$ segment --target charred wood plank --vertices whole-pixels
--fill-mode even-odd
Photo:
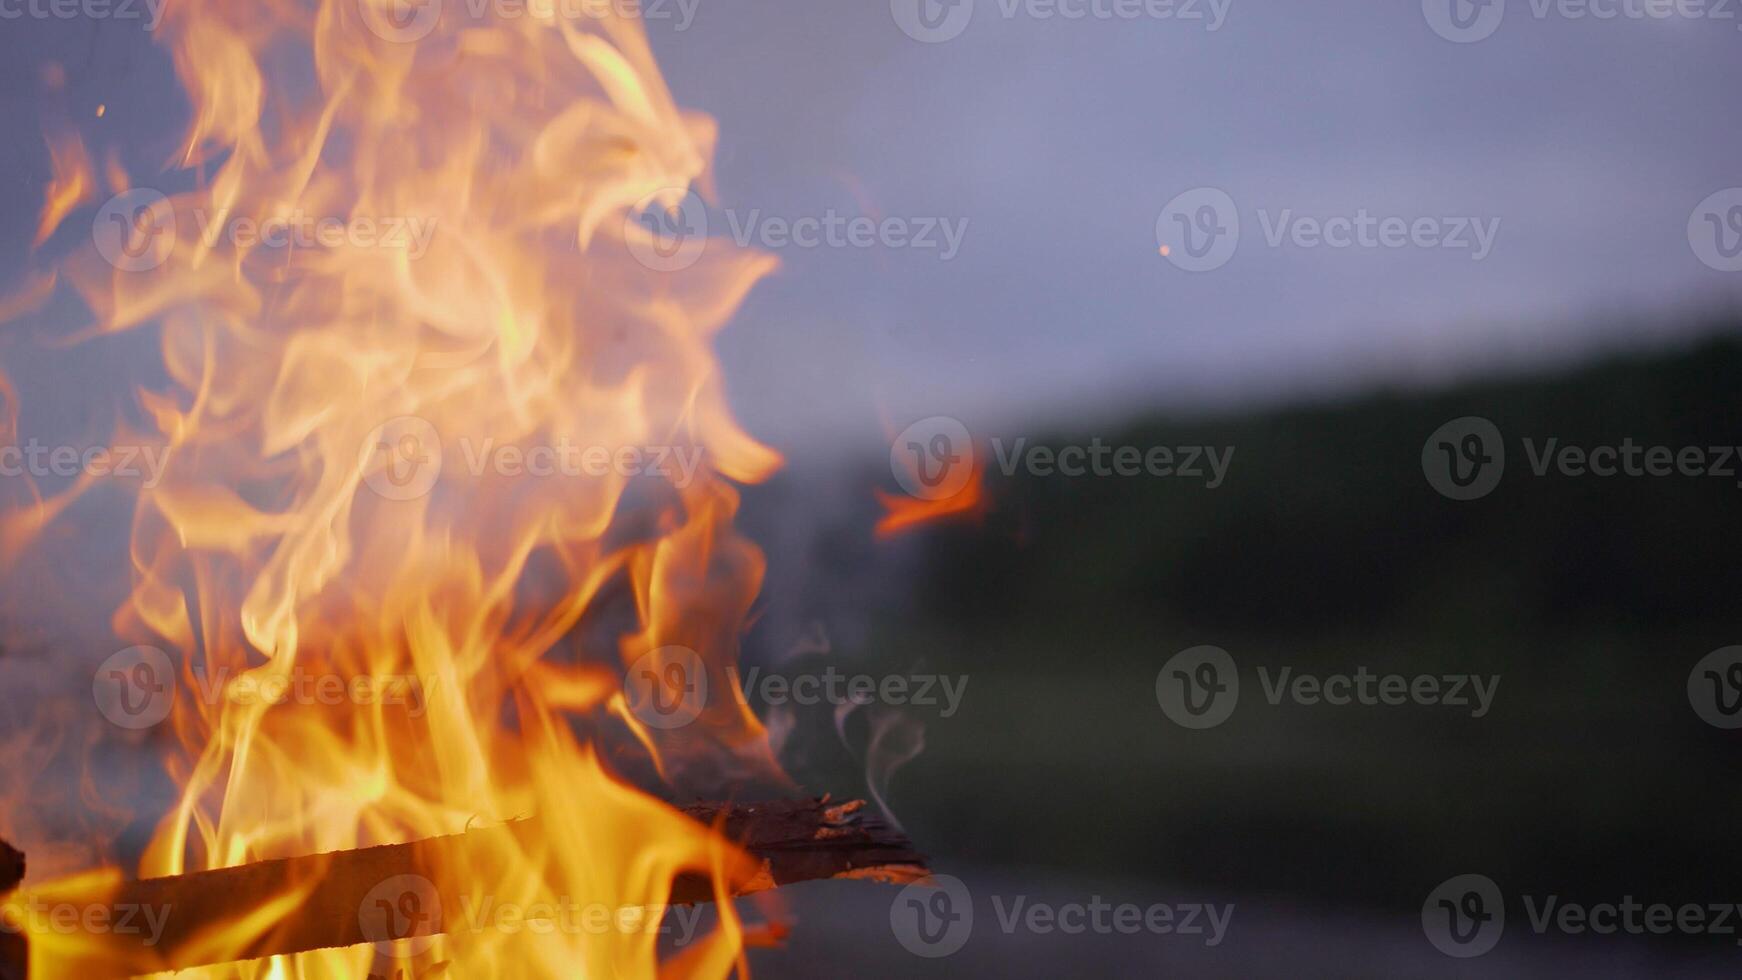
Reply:
[[[235,955],[225,954],[223,960],[244,960],[404,938],[371,926],[366,911],[383,884],[410,875],[436,890],[428,906],[446,912],[424,921],[411,937],[459,930],[464,890],[433,884],[451,878],[451,869],[476,866],[476,859],[500,847],[535,842],[543,830],[542,817],[447,837],[333,853],[258,862],[235,867],[126,882],[104,904],[118,915],[127,910],[155,910],[161,926],[156,935],[107,932],[98,937],[105,959],[126,964],[131,973],[146,973],[210,965],[215,961],[210,937],[279,896],[301,894],[293,913],[280,917]],[[866,812],[862,800],[837,804],[825,799],[750,804],[700,803],[680,808],[690,818],[721,829],[749,858],[725,871],[727,893],[741,896],[803,881],[848,877],[903,884],[928,877],[925,861],[903,834]],[[673,882],[672,905],[713,902],[716,886],[708,877],[686,875]],[[24,943],[0,951],[0,980],[25,980]],[[6,932],[4,939],[28,940]]]

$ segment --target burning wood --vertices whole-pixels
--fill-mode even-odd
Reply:
[[[21,882],[26,869],[25,855],[15,849],[0,839],[0,895],[9,892]]]
[[[735,525],[743,487],[770,479],[783,460],[734,421],[713,340],[776,260],[705,231],[715,124],[676,104],[634,10],[526,12],[380,0],[175,0],[158,28],[191,107],[170,174],[128,173],[126,147],[59,142],[41,223],[42,267],[0,318],[77,300],[66,339],[155,332],[162,363],[147,363],[114,440],[153,455],[147,480],[96,475],[19,495],[25,506],[0,512],[7,571],[86,493],[109,481],[134,496],[126,562],[115,563],[115,652],[92,679],[100,719],[159,748],[176,797],[157,818],[133,883],[115,866],[86,869],[21,895],[71,915],[25,931],[39,974],[103,977],[293,953],[256,974],[359,979],[372,970],[367,945],[434,935],[451,977],[732,976],[745,935],[732,915],[673,956],[642,934],[460,928],[468,900],[575,899],[635,911],[834,876],[912,879],[925,871],[905,839],[846,804],[705,805],[674,813],[598,760],[625,757],[686,796],[720,783],[779,785],[775,743],[747,703],[726,696],[764,582],[765,556]],[[180,875],[180,868],[352,843],[357,828],[395,828],[393,840],[445,830],[472,812],[539,818],[448,837]],[[116,925],[123,908],[155,914],[148,942]],[[723,854],[713,823],[744,849]],[[107,389],[88,407],[113,415]],[[17,428],[9,397],[0,430]]]
[[[370,904],[383,883],[410,876],[428,883],[444,879],[437,869],[476,865],[475,856],[488,853],[499,834],[530,841],[546,831],[542,820],[529,820],[454,836],[128,882],[103,903],[109,909],[156,909],[163,928],[157,933],[112,931],[103,938],[118,947],[109,954],[143,972],[210,965],[210,944],[201,939],[242,920],[275,898],[301,894],[295,914],[281,919],[247,948],[240,960],[425,936],[465,929],[467,900],[491,890],[475,880],[462,889],[431,885],[431,895],[412,895],[410,900],[427,902],[434,911],[415,929],[396,936],[369,926]],[[804,881],[847,878],[906,884],[929,875],[924,860],[903,834],[864,812],[863,801],[834,804],[825,799],[740,805],[702,802],[681,808],[696,821],[718,828],[745,851],[749,860],[728,864],[724,883],[732,894],[741,896]],[[26,937],[0,933],[0,980],[22,980],[27,976]],[[702,876],[682,876],[674,882],[671,905],[714,901],[714,884]],[[23,876],[24,856],[0,841],[0,894],[16,887]],[[12,899],[22,903],[37,897],[27,892]]]
[[[25,980],[28,974],[27,965],[28,948],[23,937],[6,930],[0,930],[0,980]],[[21,883],[26,870],[25,855],[0,839],[0,896],[9,893]]]

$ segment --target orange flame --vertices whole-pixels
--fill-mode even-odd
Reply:
[[[49,140],[49,147],[54,174],[33,244],[40,247],[73,210],[86,203],[94,194],[95,176],[82,139],[77,132],[69,130],[52,136]]]
[[[976,462],[965,486],[952,495],[935,499],[874,490],[875,495],[885,512],[874,528],[875,536],[884,539],[889,539],[924,526],[951,518],[977,516],[986,513],[983,466]]]
[[[540,812],[557,833],[486,856],[488,885],[455,868],[441,885],[500,901],[659,908],[682,873],[723,876],[725,842],[627,783],[613,764],[629,745],[677,786],[715,772],[781,779],[756,718],[733,698],[711,699],[680,729],[648,724],[625,688],[625,668],[693,651],[704,679],[724,688],[763,572],[761,552],[732,530],[739,482],[764,480],[781,461],[732,422],[711,342],[773,260],[714,240],[680,271],[644,259],[667,244],[638,219],[647,206],[673,205],[705,180],[715,138],[712,120],[676,108],[637,22],[598,7],[567,17],[536,3],[476,19],[470,5],[408,7],[397,0],[169,0],[160,29],[194,109],[178,158],[198,187],[169,195],[134,186],[97,215],[95,241],[60,270],[94,316],[87,337],[156,326],[171,388],[138,395],[149,424],[117,436],[167,453],[161,481],[138,490],[131,539],[132,593],[113,618],[118,636],[171,651],[177,676],[168,769],[182,787],[138,869],[146,877],[449,834]],[[458,977],[726,975],[742,965],[743,932],[724,906],[720,930],[661,965],[652,932],[482,931],[431,940]],[[696,468],[681,480],[617,466],[531,475],[526,462],[580,446],[621,462],[627,450],[691,450]],[[40,241],[89,198],[96,182],[81,143],[59,143]],[[367,974],[368,949],[318,952],[198,975],[314,978]],[[116,972],[90,948],[46,938],[31,949],[36,976]],[[286,894],[205,940],[220,959],[297,910]],[[6,538],[29,534],[60,511],[46,504],[6,516]],[[338,700],[305,696],[336,677],[345,692]],[[111,871],[66,886],[99,892]],[[378,695],[402,682],[418,705]]]
[[[889,539],[927,525],[954,518],[977,518],[986,514],[988,503],[984,487],[984,451],[960,421],[943,415],[916,422],[898,434],[886,409],[881,412],[884,432],[889,441],[892,472],[904,493],[873,492],[885,513],[873,529],[877,539]]]

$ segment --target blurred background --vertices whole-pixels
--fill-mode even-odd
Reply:
[[[1737,936],[1535,934],[1523,898],[1706,905],[1741,901],[1739,737],[1689,703],[1696,663],[1738,640],[1740,460],[1727,475],[1593,476],[1531,466],[1542,445],[1727,448],[1742,444],[1742,133],[1734,124],[1742,12],[1456,0],[1316,6],[1276,2],[720,4],[646,0],[647,29],[678,102],[716,116],[722,129],[709,229],[773,251],[783,261],[719,341],[737,416],[790,460],[771,484],[747,489],[742,527],[769,552],[769,579],[744,659],[748,667],[945,678],[962,687],[957,709],[881,703],[843,711],[763,705],[795,776],[815,792],[872,793],[972,898],[973,934],[950,956],[915,955],[893,892],[836,882],[792,889],[783,906],[796,928],[785,949],[751,951],[766,976],[1324,976],[1735,975]],[[0,23],[0,265],[24,267],[49,171],[44,126],[74,119],[147,173],[172,154],[187,111],[168,60],[138,22],[17,18]],[[64,441],[114,417],[90,407],[96,390],[124,412],[155,341],[134,335],[63,350],[0,334],[0,361],[18,387],[22,432]],[[942,417],[968,433],[985,489],[963,513],[891,534],[874,530],[904,490],[899,432]],[[1310,673],[1498,676],[1492,707],[1270,704],[1260,679],[1285,669]],[[1227,936],[1067,935],[1000,924],[1015,895],[1037,903],[1233,904]],[[999,462],[1022,446],[1213,447],[1232,452],[1224,478],[1067,476]],[[85,595],[63,607],[0,598],[12,697],[62,683],[35,653],[67,642],[105,651]],[[1467,961],[1444,955],[1424,933],[1423,909],[1442,882],[1465,873],[1491,877],[1506,895],[1507,931],[1493,952]],[[1209,729],[1183,727],[1157,701],[1170,658],[1204,644],[1229,652],[1243,684],[1233,715]],[[1504,476],[1480,499],[1456,500],[1423,464],[1443,427],[1467,416],[1489,420],[1505,442]],[[915,234],[865,245],[784,243],[768,224],[830,217],[896,219]],[[1327,243],[1339,220],[1407,225],[1408,237]],[[76,519],[126,535],[125,500],[91,498]],[[51,96],[41,81],[50,62],[65,66],[68,83]],[[76,590],[77,569],[40,570]]]

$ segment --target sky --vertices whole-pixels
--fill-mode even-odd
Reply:
[[[732,403],[751,431],[785,448],[870,436],[940,413],[978,424],[1129,414],[1153,405],[1223,405],[1442,379],[1675,337],[1684,311],[1732,301],[1742,280],[1724,247],[1742,237],[1742,193],[1742,139],[1732,106],[1742,78],[1742,10],[1723,4],[1701,16],[1642,17],[1646,0],[1349,3],[1313,4],[1250,0],[901,0],[815,4],[694,0],[609,0],[644,6],[650,36],[679,103],[715,115],[722,128],[709,230],[766,247],[784,260],[720,340]],[[168,158],[187,106],[141,20],[16,17],[25,0],[0,0],[0,264],[21,269],[49,168],[40,132],[51,116],[77,119],[96,142],[120,141],[139,164]],[[68,378],[94,379],[152,352],[149,340],[106,341],[102,351],[40,353],[15,337],[0,339],[0,353],[39,420],[79,409]],[[45,98],[38,76],[51,58],[69,69],[65,96]],[[838,226],[840,232],[806,248],[783,228]],[[850,239],[847,220],[872,216],[870,244]],[[1223,249],[1192,259],[1212,229]]]
[[[1316,4],[1232,1],[1215,31],[1206,20],[1039,17],[1047,8],[981,0],[959,35],[936,44],[912,40],[897,24],[891,4],[748,4],[728,13],[701,6],[687,31],[651,29],[677,93],[722,120],[721,196],[728,202],[796,216],[869,198],[886,215],[954,217],[969,222],[959,253],[785,249],[786,273],[755,296],[725,345],[730,366],[791,365],[793,375],[773,384],[775,415],[827,416],[842,391],[882,399],[895,416],[1058,413],[1063,406],[1241,402],[1315,389],[1427,381],[1516,361],[1568,355],[1615,342],[1610,317],[1639,312],[1642,330],[1674,330],[1670,312],[1735,296],[1741,277],[1703,264],[1687,237],[1691,212],[1712,193],[1742,184],[1742,138],[1732,104],[1742,85],[1742,20],[1577,20],[1515,0],[1485,40],[1459,44],[1438,35],[1420,2]],[[1188,272],[1158,254],[1157,221],[1174,197],[1202,186],[1226,191],[1243,225],[1234,256],[1215,271]],[[1440,219],[1445,247],[1294,247],[1292,218],[1354,218],[1364,209],[1374,218]],[[1498,228],[1487,254],[1458,248],[1458,218]]]

